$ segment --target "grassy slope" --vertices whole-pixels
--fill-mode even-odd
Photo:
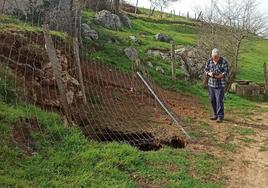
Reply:
[[[107,144],[103,144],[92,142],[88,142],[77,128],[65,128],[57,115],[52,113],[46,113],[35,107],[27,105],[10,105],[0,102],[0,164],[0,187],[16,186],[19,187],[138,187],[138,180],[142,183],[168,187],[219,187],[221,183],[210,180],[213,174],[217,174],[222,163],[211,155],[204,153],[200,153],[196,154],[186,150],[176,150],[169,148],[165,148],[160,151],[144,153],[128,145],[113,143]],[[37,118],[40,123],[41,131],[30,131],[31,147],[35,148],[36,153],[34,155],[25,153],[18,144],[14,144],[12,137],[13,133],[18,127],[17,121],[22,118]],[[195,174],[194,179],[190,174]]]
[[[144,183],[167,187],[216,187],[220,186],[220,182],[215,181],[214,174],[217,174],[221,165],[220,161],[211,155],[204,153],[195,153],[185,150],[176,150],[169,148],[154,152],[141,152],[127,145],[123,145],[115,143],[105,144],[101,144],[87,141],[78,129],[74,128],[65,129],[61,121],[57,115],[43,112],[39,109],[28,105],[13,105],[12,100],[14,92],[11,84],[7,86],[5,82],[1,84],[1,100],[9,98],[9,105],[0,101],[0,134],[1,138],[0,143],[0,187],[14,186],[23,187],[96,187],[138,187],[138,185]],[[199,96],[202,100],[206,101],[207,96],[206,91],[199,86],[182,81],[172,82],[170,79],[170,68],[167,63],[157,58],[147,57],[145,51],[151,47],[157,47],[168,48],[170,44],[154,41],[154,34],[161,31],[174,37],[177,44],[184,45],[194,45],[195,40],[194,27],[190,24],[163,24],[157,23],[157,20],[150,21],[144,21],[140,19],[133,19],[133,29],[124,29],[119,32],[111,31],[97,25],[93,25],[100,33],[100,38],[101,50],[91,55],[91,58],[100,61],[111,64],[124,71],[130,71],[130,62],[123,54],[123,49],[131,44],[127,39],[129,35],[136,35],[143,43],[139,48],[140,55],[144,60],[151,61],[156,65],[164,66],[165,74],[160,76],[151,68],[150,73],[156,81],[162,85],[163,87]],[[35,155],[26,154],[20,147],[16,146],[12,140],[12,131],[15,127],[19,118],[30,118],[36,116],[42,126],[42,132],[31,132],[31,139],[37,152]],[[244,99],[231,95],[226,102],[228,107],[248,106],[252,103]],[[106,43],[108,38],[115,37],[120,41],[120,45]],[[22,28],[25,26],[24,30],[33,29],[23,25],[18,24],[9,26]],[[139,36],[140,30],[149,33],[145,38]],[[93,15],[92,11],[85,14],[87,19],[91,19]],[[7,26],[2,24],[1,29]],[[181,76],[179,69],[177,75]]]
[[[144,153],[128,145],[115,143],[103,144],[88,141],[82,134],[79,128],[65,128],[57,114],[44,112],[38,108],[27,104],[21,104],[18,99],[19,88],[15,88],[15,80],[10,70],[1,64],[0,69],[0,146],[0,187],[138,187],[145,184],[166,187],[218,187],[223,183],[219,180],[215,180],[215,174],[218,174],[222,162],[211,155],[206,153],[195,153],[185,150],[175,150],[167,147],[159,151]],[[20,119],[37,119],[42,131],[32,131],[29,124],[29,138],[31,142],[30,148],[34,148],[35,153],[28,153],[21,143],[15,143],[14,132],[28,126],[21,122]],[[11,28],[26,32],[40,32],[41,29],[20,23],[13,19],[5,18],[6,23],[1,22],[1,31],[6,31]],[[58,34],[62,37],[62,32]]]
[[[180,17],[175,17],[175,23],[170,24],[172,18],[165,19],[164,21],[156,18],[149,18],[145,15],[132,18],[133,27],[130,29],[124,28],[120,31],[113,31],[100,26],[94,19],[95,13],[89,10],[84,12],[83,17],[84,21],[90,22],[94,29],[98,31],[100,39],[96,41],[100,46],[98,51],[90,54],[91,59],[100,62],[114,65],[117,68],[127,72],[131,72],[131,62],[125,55],[123,50],[132,44],[127,37],[132,35],[136,36],[141,42],[141,44],[135,46],[139,53],[140,58],[144,61],[150,61],[153,63],[154,67],[160,65],[165,70],[165,74],[160,74],[155,71],[155,68],[148,68],[150,74],[157,83],[166,89],[170,89],[187,94],[198,96],[202,104],[208,104],[208,98],[207,91],[202,88],[201,84],[194,84],[183,80],[183,74],[181,70],[177,68],[177,76],[179,79],[175,82],[171,80],[171,67],[169,62],[157,57],[151,57],[146,54],[148,49],[157,47],[166,49],[170,49],[170,44],[163,42],[156,41],[154,37],[157,33],[161,32],[170,36],[172,36],[177,46],[194,46],[196,41],[196,29],[192,22]],[[231,110],[236,108],[239,106],[244,109],[254,107],[253,103],[247,100],[231,94],[226,97],[226,109]],[[119,44],[111,43],[107,43],[111,38],[119,40]],[[86,46],[90,48],[92,44],[89,40]],[[139,34],[144,32],[148,34],[145,37]]]
[[[268,40],[253,39],[245,42],[242,47],[242,55],[241,53],[239,64],[240,62],[240,70],[238,75],[238,79],[253,80],[251,81],[258,82],[263,82],[264,80],[263,68],[263,64],[265,61],[268,65]]]

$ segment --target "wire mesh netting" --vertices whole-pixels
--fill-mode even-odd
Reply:
[[[47,5],[37,1],[29,8],[26,0],[19,3],[15,1],[1,1],[2,12],[0,16],[0,57],[1,85],[0,94],[1,100],[13,106],[27,111],[28,117],[21,116],[18,124],[30,126],[30,130],[46,131],[46,129],[53,129],[53,126],[43,127],[39,113],[43,112],[59,114],[67,129],[71,126],[78,126],[89,139],[106,142],[111,141],[125,142],[145,150],[160,148],[162,143],[175,145],[182,148],[185,144],[180,129],[175,126],[159,105],[153,96],[136,74],[134,68],[132,73],[125,73],[108,64],[96,62],[92,62],[83,46],[83,38],[81,34],[81,20],[79,10],[73,1],[64,2],[64,6],[60,5],[61,1],[47,1]],[[143,76],[159,97],[165,102],[162,91],[144,71]],[[25,134],[21,139],[26,148],[30,144],[23,128],[16,134]]]

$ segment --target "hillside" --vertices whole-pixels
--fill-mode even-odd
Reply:
[[[84,40],[84,52],[85,57],[82,71],[85,81],[89,105],[85,107],[78,99],[71,108],[76,125],[71,127],[67,126],[60,108],[55,101],[58,97],[56,87],[38,87],[41,78],[26,67],[14,66],[10,60],[5,59],[9,56],[11,60],[32,65],[43,70],[43,63],[48,61],[45,50],[42,28],[38,26],[32,26],[5,15],[0,15],[0,38],[3,42],[0,46],[0,67],[0,140],[0,187],[186,187],[222,187],[238,185],[266,185],[267,146],[267,115],[268,109],[265,104],[253,102],[232,94],[226,96],[226,122],[220,125],[207,121],[210,116],[207,92],[199,82],[185,82],[182,70],[177,68],[177,81],[172,81],[170,62],[159,57],[152,57],[147,54],[148,50],[154,48],[168,50],[171,44],[155,40],[155,35],[161,31],[175,39],[176,47],[195,46],[196,40],[196,23],[181,17],[158,19],[160,18],[150,18],[142,14],[137,16],[130,14],[133,28],[124,28],[119,31],[113,31],[99,25],[94,18],[95,12],[86,9],[83,13],[83,22],[89,23],[92,28],[98,32],[99,40]],[[186,148],[178,149],[172,140],[164,144],[164,138],[174,135],[181,136],[180,132],[155,103],[139,80],[134,79],[138,93],[128,90],[133,83],[131,62],[124,53],[124,49],[133,44],[128,36],[136,36],[139,42],[134,44],[143,63],[151,62],[153,67],[146,66],[154,88],[168,106],[179,118],[185,129],[196,142],[188,144]],[[249,79],[257,82],[262,81],[262,63],[268,59],[267,48],[267,41],[253,39],[243,44],[243,52],[241,56],[241,68],[238,79]],[[133,133],[137,134],[137,130],[141,133],[138,137],[145,137],[154,132],[162,140],[161,148],[148,149],[144,152],[141,147],[130,142]],[[71,64],[73,56],[69,54],[70,38],[66,33],[52,31],[51,33],[61,58]],[[112,135],[111,129],[117,137],[121,134],[129,139],[106,138]],[[67,71],[75,79],[74,68],[69,65]],[[244,177],[254,177],[262,183],[251,182]],[[165,72],[160,74],[154,67],[162,67]],[[103,139],[96,139],[101,132],[107,134]],[[37,96],[33,97],[34,89],[38,90]],[[254,172],[259,167],[259,174]]]

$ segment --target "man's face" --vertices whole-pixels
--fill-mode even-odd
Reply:
[[[218,55],[214,55],[213,57],[212,55],[213,61],[218,62],[220,58],[220,56]]]

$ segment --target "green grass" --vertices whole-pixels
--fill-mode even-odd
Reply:
[[[248,40],[243,43],[241,57],[240,55],[239,68],[239,72],[237,76],[238,79],[247,80],[251,80],[255,82],[264,82],[264,81],[263,65],[265,61],[267,65],[268,63],[268,53],[267,55],[268,47],[268,40],[262,40],[254,38],[255,39]]]
[[[261,152],[267,152],[268,150],[268,139],[267,139],[263,141],[263,144],[260,149]]]
[[[142,43],[136,45],[140,58],[146,61],[152,61],[158,64],[158,62],[164,66],[167,62],[159,60],[158,58],[150,57],[146,54],[148,49],[152,48],[159,47],[166,49],[170,49],[170,44],[163,42],[156,41],[154,38],[157,33],[161,32],[173,37],[177,45],[193,45],[196,39],[195,36],[196,30],[192,25],[182,24],[157,24],[153,22],[149,21],[145,21],[137,18],[132,18],[132,29],[124,28],[119,31],[113,31],[105,28],[99,25],[94,19],[94,13],[89,10],[83,12],[83,20],[86,22],[91,22],[92,27],[99,32],[100,39],[96,42],[100,44],[100,49],[96,52],[91,54],[90,56],[93,60],[104,63],[113,64],[117,68],[124,71],[131,71],[131,62],[124,54],[123,50],[131,45],[131,43],[129,40],[129,36],[133,35],[137,37]],[[106,42],[112,39],[116,39],[120,44]],[[90,47],[93,43],[89,41],[86,41],[86,46]],[[146,33],[146,35],[141,35],[141,33]]]
[[[228,151],[233,153],[237,151],[238,146],[236,144],[232,143],[222,143],[218,145],[219,147],[225,151]]]
[[[243,136],[250,135],[255,135],[256,133],[256,131],[254,129],[250,128],[235,127],[230,130],[231,133],[235,133]]]
[[[17,19],[11,16],[3,15],[5,14],[0,14],[0,31],[8,31],[10,30],[18,32],[36,32],[38,33],[43,32],[42,28],[38,26],[32,25],[26,22],[20,21]],[[64,32],[54,31],[50,31],[51,35],[58,37],[61,39],[66,40],[68,39],[68,34]]]
[[[137,187],[143,180],[146,184],[164,187],[220,187],[222,182],[213,178],[214,174],[218,174],[222,162],[210,154],[202,153],[194,153],[190,151],[174,149],[168,147],[158,151],[146,152],[142,152],[128,145],[115,143],[105,144],[88,141],[83,135],[80,130],[74,127],[70,128],[64,127],[60,119],[56,114],[50,113],[46,113],[35,107],[27,105],[19,105],[13,106],[0,102],[0,134],[1,138],[0,143],[0,186],[3,187]],[[20,127],[18,120],[25,118],[37,118],[42,131],[36,131],[30,130],[31,147],[35,148],[35,154],[27,153],[19,144],[15,144],[12,139],[13,131]],[[192,176],[193,172],[196,176]]]
[[[196,25],[198,24],[190,19],[187,19],[186,17],[175,15],[176,16],[171,16],[171,15],[167,13],[163,13],[161,19],[161,12],[157,10],[154,13],[154,15],[149,17],[149,9],[143,8],[139,8],[139,9],[141,13],[136,15],[131,13],[130,15],[133,15],[131,16],[136,17],[143,20],[150,20],[151,22],[160,23],[171,23],[169,24],[176,23],[184,23],[190,25]]]
[[[244,138],[240,138],[238,139],[246,143],[254,143],[258,142],[254,139],[246,137],[242,137]]]
[[[112,65],[122,71],[130,73],[131,71],[131,62],[124,53],[124,49],[129,46],[132,45],[128,38],[131,34],[135,36],[142,42],[134,45],[137,49],[140,57],[144,62],[149,61],[154,65],[154,68],[147,68],[150,75],[156,83],[165,89],[171,90],[184,93],[190,95],[198,96],[202,104],[206,104],[205,107],[209,105],[208,93],[199,83],[195,83],[184,81],[182,71],[177,68],[177,81],[171,81],[171,69],[170,62],[163,60],[158,57],[151,57],[147,55],[148,49],[157,47],[164,49],[170,49],[170,44],[163,42],[156,41],[154,38],[155,34],[162,32],[174,38],[176,45],[181,46],[194,46],[196,42],[196,30],[191,21],[187,21],[185,18],[177,17],[178,21],[186,21],[183,23],[165,23],[165,19],[167,22],[171,21],[166,18],[159,22],[156,21],[160,18],[149,18],[144,15],[139,15],[139,20],[136,16],[132,18],[133,27],[130,29],[128,28],[124,28],[120,31],[113,31],[100,26],[94,19],[94,12],[88,10],[83,12],[83,20],[86,22],[90,22],[93,29],[98,31],[100,39],[94,42],[85,40],[85,46],[88,48],[87,53],[95,42],[100,46],[96,52],[90,53],[89,57],[93,60],[98,62]],[[229,93],[225,100],[226,111],[231,111],[240,107],[242,111],[254,108],[254,103]],[[161,66],[166,73],[162,74],[157,73],[155,69],[156,66]],[[106,42],[112,39],[116,39],[118,43]],[[147,35],[141,35],[141,33],[146,33]],[[141,19],[140,17],[145,18],[147,19]]]

